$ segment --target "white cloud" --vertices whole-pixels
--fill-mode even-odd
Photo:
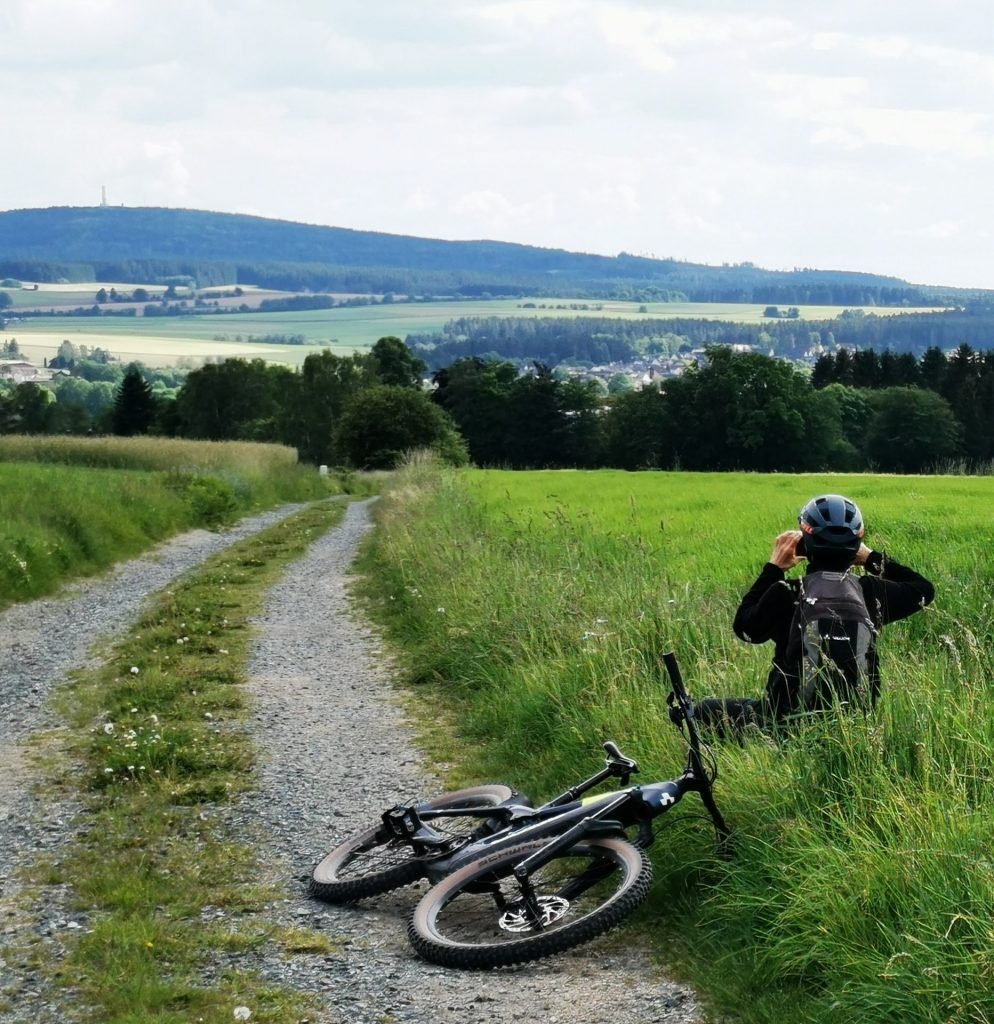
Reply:
[[[994,176],[994,42],[987,2],[958,0],[955,19],[921,0],[799,5],[763,0],[515,0],[349,3],[344,0],[286,0],[277,8],[260,0],[86,0],[9,0],[0,7],[0,64],[5,70],[4,137],[15,142],[0,165],[0,193],[9,207],[96,202],[103,182],[115,201],[244,210],[310,222],[448,237],[490,237],[599,252],[642,251],[719,263],[747,259],[773,266],[838,266],[955,283],[994,283],[987,252],[994,225],[989,182]]]

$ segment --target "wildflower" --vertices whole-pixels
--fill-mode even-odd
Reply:
[[[113,769],[107,766],[104,770],[104,774],[113,774]]]
[[[132,666],[130,669],[130,673],[133,675],[138,675],[139,673],[139,668],[136,666]]]
[[[246,1021],[250,1019],[251,1015],[251,1010],[245,1006],[238,1006],[234,1008],[233,1015],[235,1020],[242,1021]]]
[[[114,733],[115,728],[113,722],[108,722],[103,725],[103,730],[105,734],[110,735]]]
[[[438,607],[436,610],[438,614],[444,614],[445,610],[444,607]]]
[[[219,648],[219,653],[223,655],[227,655],[229,653],[228,649],[222,648],[220,650]]]
[[[153,713],[150,716],[150,722],[154,725],[159,725],[159,720],[157,715]]]

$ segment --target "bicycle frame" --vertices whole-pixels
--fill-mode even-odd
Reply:
[[[683,731],[685,726],[689,743],[687,767],[678,778],[644,785],[628,786],[629,778],[639,770],[635,760],[625,757],[612,741],[602,744],[607,755],[604,769],[537,808],[520,805],[473,810],[457,809],[419,812],[414,805],[399,806],[383,814],[384,825],[395,838],[408,840],[419,855],[424,855],[427,876],[433,883],[469,863],[532,840],[548,838],[550,842],[515,866],[514,873],[527,894],[527,880],[531,874],[561,852],[589,836],[622,836],[627,829],[638,827],[637,845],[648,846],[653,840],[651,821],[677,804],[687,792],[698,792],[717,832],[720,849],[724,849],[729,832],[713,798],[710,779],[702,759],[702,744],[696,725],[693,703],[685,687],[673,652],[667,652],[662,658],[672,686],[667,701],[671,720]],[[471,840],[453,850],[447,837],[431,828],[431,821],[455,816],[503,819],[503,826],[490,834]],[[623,788],[616,792],[587,797],[583,795],[608,779],[618,777]]]

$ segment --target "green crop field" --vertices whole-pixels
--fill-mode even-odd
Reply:
[[[269,362],[299,365],[311,349],[307,346],[286,346],[260,343],[266,335],[303,335],[308,343],[344,354],[368,349],[382,336],[437,332],[454,317],[535,317],[586,316],[640,319],[704,318],[745,323],[763,323],[763,304],[684,303],[649,303],[641,313],[642,303],[545,299],[425,303],[396,303],[308,311],[144,318],[99,318],[46,317],[10,323],[0,335],[0,342],[16,338],[22,351],[31,359],[54,356],[62,340],[104,348],[124,360],[138,360],[152,367],[172,365],[183,359],[199,363],[210,357],[261,358]],[[842,307],[806,306],[799,309],[804,319],[830,319],[842,312]],[[880,308],[866,311],[884,315],[920,310]]]
[[[746,1022],[989,1022],[994,1001],[991,916],[994,900],[994,704],[991,700],[994,580],[994,480],[987,478],[576,472],[439,472],[415,465],[380,507],[380,529],[368,557],[370,605],[389,629],[429,716],[444,707],[452,730],[446,741],[426,722],[427,734],[439,758],[459,766],[451,782],[504,778],[536,798],[556,791],[599,766],[600,743],[610,737],[641,761],[645,780],[676,775],[682,766],[681,740],[667,718],[659,654],[673,648],[694,694],[760,695],[772,650],[740,643],[730,631],[734,609],[768,557],[775,534],[794,526],[800,504],[822,491],[845,492],[862,505],[869,544],[918,569],[936,583],[936,602],[913,618],[886,628],[880,642],[884,697],[872,715],[831,716],[799,727],[784,741],[761,736],[719,747],[716,798],[734,831],[734,857],[721,861],[691,796],[665,819],[652,853],[657,875],[649,905],[637,920],[665,960],[723,1010]]]

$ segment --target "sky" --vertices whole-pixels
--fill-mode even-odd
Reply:
[[[110,205],[187,207],[437,238],[494,239],[611,255],[621,251],[714,264],[748,261],[774,269],[809,267],[879,272],[921,283],[994,288],[994,23],[988,0],[792,0],[195,0],[5,0],[0,7],[0,209],[99,205],[104,186]]]

